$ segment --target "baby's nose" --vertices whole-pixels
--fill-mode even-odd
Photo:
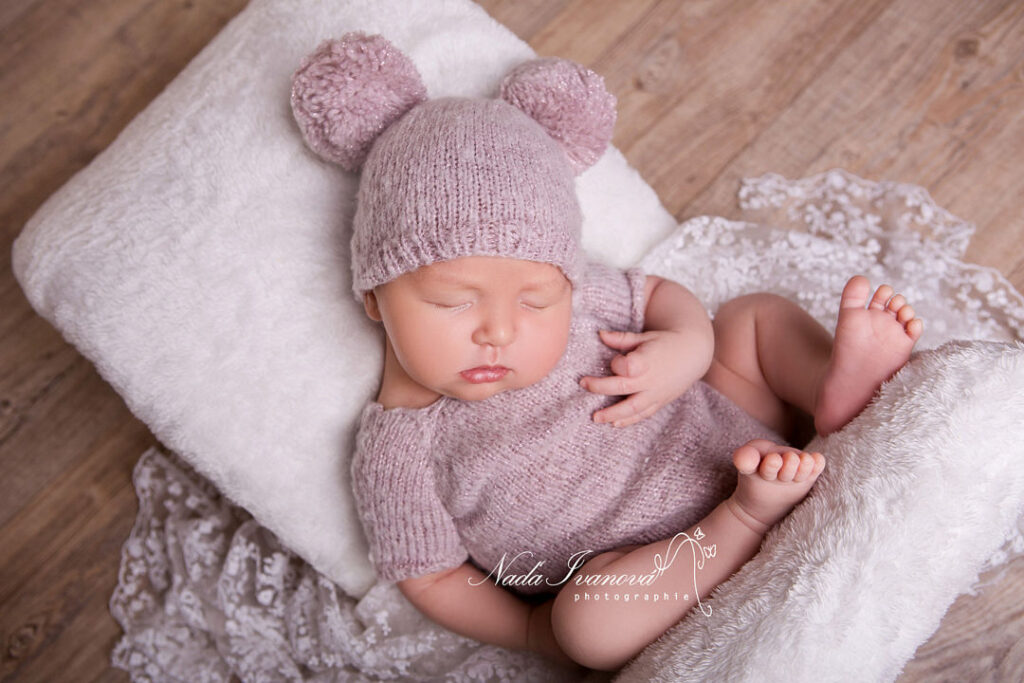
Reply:
[[[473,341],[479,345],[505,346],[511,343],[515,337],[515,325],[514,318],[509,312],[502,310],[491,310],[474,332]]]

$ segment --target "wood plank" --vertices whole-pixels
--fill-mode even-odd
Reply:
[[[1024,91],[1019,82],[1024,59],[1020,31],[999,30],[1006,25],[1019,26],[1024,15],[1024,4],[1008,2],[950,3],[924,4],[907,0],[891,5],[865,33],[833,62],[769,125],[730,161],[704,191],[690,196],[685,188],[673,190],[668,179],[684,171],[683,163],[666,163],[653,172],[661,195],[678,196],[679,218],[706,213],[736,216],[735,191],[741,177],[772,171],[796,178],[842,166],[864,177],[912,182],[926,187],[939,203],[979,227],[968,257],[1005,273],[1019,290],[1023,288],[1021,239],[1024,234],[1024,176],[1019,156],[1024,132]],[[683,122],[666,130],[659,128],[650,134],[664,144],[679,133]]]
[[[492,17],[505,26],[515,26],[517,35],[522,39],[528,42],[539,32],[543,30],[558,18],[568,4],[568,0],[523,0],[515,2],[503,2],[481,3]]]
[[[6,93],[0,116],[0,185],[7,190],[0,196],[0,222],[12,240],[35,207],[106,147],[137,113],[143,109],[246,2],[239,0],[194,3],[190,0],[133,2],[106,0],[83,3],[72,0],[51,0],[28,8],[16,27],[8,28],[0,45],[0,92]]]
[[[144,425],[130,418],[117,426],[79,461],[56,479],[51,486],[25,506],[12,521],[0,528],[0,546],[10,553],[0,568],[0,630],[7,645],[0,663],[0,676],[44,681],[63,680],[69,671],[98,674],[109,667],[109,653],[121,632],[106,608],[116,580],[121,547],[133,523],[138,504],[129,474],[139,454],[155,442]]]
[[[127,680],[126,673],[109,668],[109,654],[121,631],[106,609],[118,570],[121,548],[138,508],[129,477],[135,460],[155,440],[91,366],[46,323],[34,315],[14,281],[8,259],[0,270],[0,359],[0,474],[4,489],[0,510],[0,630],[5,645],[0,670],[5,680]],[[122,130],[246,2],[242,0],[190,2],[102,0],[85,4],[74,0],[7,0],[0,13],[0,88],[7,96],[0,101],[0,187],[0,238],[8,254],[14,237],[43,200],[104,148]]]
[[[33,372],[5,393],[6,406],[0,428],[0,453],[3,459],[7,493],[0,500],[0,525],[6,525],[23,506],[45,489],[63,472],[81,459],[82,453],[90,451],[111,427],[133,418],[120,398],[98,374],[91,364],[63,342],[49,336],[40,361],[17,366]],[[0,340],[0,351],[14,350],[5,338]],[[16,382],[19,373],[11,373],[11,380]],[[32,327],[42,324],[34,319]]]
[[[994,583],[981,589],[977,595],[966,594],[959,597],[946,613],[942,626],[928,641],[919,647],[913,660],[907,664],[898,680],[903,683],[943,680],[952,681],[1024,681],[1024,599],[1024,556],[1002,567],[991,570],[981,576],[986,582],[1005,570],[1005,575]]]

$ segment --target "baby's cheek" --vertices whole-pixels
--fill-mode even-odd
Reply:
[[[406,331],[405,345],[410,360],[418,366],[420,371],[429,374],[454,360],[451,356],[455,355],[456,345],[451,338],[452,330],[442,325],[431,325],[427,324],[414,327]]]
[[[564,329],[557,325],[549,325],[544,328],[539,336],[542,340],[540,344],[542,348],[539,354],[546,369],[545,374],[555,367],[563,355],[567,345],[568,339],[568,325]]]

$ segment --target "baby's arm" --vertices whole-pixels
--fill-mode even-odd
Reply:
[[[419,577],[399,581],[397,585],[406,598],[422,613],[436,623],[452,631],[480,641],[512,649],[535,651],[562,663],[575,664],[560,648],[554,638],[550,616],[554,598],[538,605],[531,605],[498,586],[471,563],[467,562],[457,567]]]
[[[602,342],[624,353],[612,359],[610,377],[584,377],[580,383],[586,390],[607,395],[629,395],[626,399],[595,413],[593,419],[598,422],[609,422],[616,426],[626,426],[645,418],[682,394],[695,382],[703,377],[710,366],[714,349],[714,339],[711,321],[700,301],[686,288],[673,281],[654,276],[647,276],[644,289],[645,301],[644,331],[640,333],[624,331],[601,331]]]

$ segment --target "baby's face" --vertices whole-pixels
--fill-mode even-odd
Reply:
[[[572,287],[560,269],[550,264],[506,258],[472,256],[432,264],[406,274],[374,290],[382,322],[400,365],[414,382],[437,393],[464,400],[481,400],[505,390],[526,387],[544,378],[556,365],[567,346],[572,306]]]

